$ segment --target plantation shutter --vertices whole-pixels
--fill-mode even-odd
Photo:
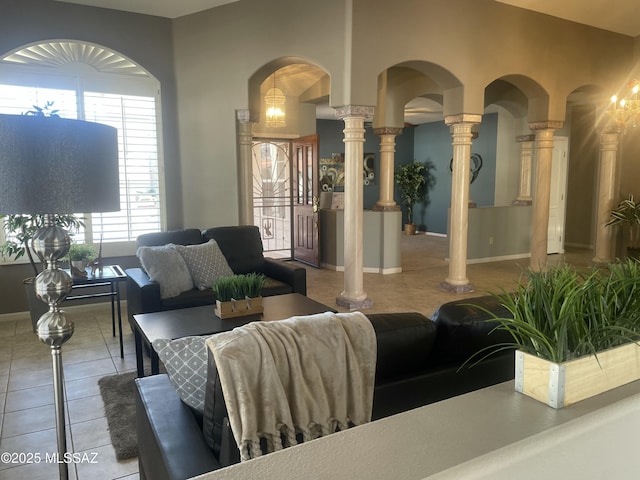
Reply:
[[[139,234],[161,230],[161,217],[159,183],[158,150],[156,116],[156,97],[112,94],[93,92],[84,92],[84,116],[86,120],[98,122],[118,128],[121,210],[117,212],[100,213],[91,215],[92,242],[99,243],[102,234],[104,242],[134,241]]]

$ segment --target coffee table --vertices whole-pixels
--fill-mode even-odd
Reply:
[[[335,313],[336,310],[297,293],[263,297],[264,310],[262,313],[227,319],[220,319],[214,312],[214,305],[196,307],[133,315],[133,321],[138,377],[144,377],[144,347],[148,346],[151,359],[151,375],[159,373],[159,361],[157,353],[153,350],[152,342],[158,339],[175,339],[190,336],[208,335],[231,330],[236,327],[255,321],[271,321],[287,319],[292,316],[316,314],[330,311]]]

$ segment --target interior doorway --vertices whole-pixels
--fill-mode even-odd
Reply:
[[[295,259],[316,267],[320,266],[319,227],[318,211],[319,205],[319,188],[318,135],[311,135],[297,139],[293,142],[294,162],[293,176],[294,180],[293,208],[294,254]]]
[[[292,205],[291,180],[291,163],[290,159],[291,145],[290,141],[261,139],[254,141],[252,146],[253,206],[254,224],[259,227],[262,238],[264,251],[269,257],[278,258],[292,258],[293,254],[292,245]]]
[[[552,157],[552,167],[550,197],[547,254],[564,253],[566,204],[568,159],[568,137],[555,136]]]

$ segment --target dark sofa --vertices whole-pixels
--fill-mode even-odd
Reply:
[[[306,272],[304,268],[288,262],[263,257],[263,247],[258,226],[228,226],[210,228],[203,231],[196,229],[189,229],[145,234],[138,237],[137,246],[159,246],[168,244],[191,245],[205,243],[211,239],[215,240],[231,268],[235,274],[244,274],[253,272],[262,273],[268,278],[263,292],[264,296],[292,293],[306,294]],[[134,314],[152,312],[214,304],[216,299],[215,294],[211,289],[201,290],[194,288],[174,297],[161,299],[159,284],[150,280],[143,268],[126,269],[127,279],[127,304],[130,323]]]
[[[486,320],[492,316],[486,311],[509,315],[492,296],[445,303],[430,318],[418,313],[367,314],[375,330],[377,342],[377,359],[372,420],[378,419],[512,379],[514,378],[514,356],[512,350],[499,352],[470,369],[459,367],[474,353],[486,347],[509,341],[510,337],[503,331],[493,331],[494,325]],[[226,419],[226,410],[215,367],[210,357],[204,420],[198,417],[180,400],[166,374],[136,379],[137,425],[140,477],[154,480],[185,479],[237,462],[239,458],[236,445]]]

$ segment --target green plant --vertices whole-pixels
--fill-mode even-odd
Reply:
[[[45,215],[39,214],[28,215],[14,214],[2,216],[4,232],[10,237],[0,246],[0,253],[4,257],[18,259],[27,254],[34,273],[34,276],[38,274],[38,269],[30,247],[30,243],[38,229],[44,226],[45,222]],[[54,224],[55,224],[69,231],[79,229],[85,225],[80,218],[72,214],[65,214],[63,215],[52,215]]]
[[[619,202],[615,209],[610,212],[610,219],[606,225],[609,226],[614,226],[628,229],[628,247],[635,249],[640,248],[640,203],[636,203],[632,194],[630,194],[627,198]]]
[[[265,278],[263,274],[253,273],[243,275],[236,275],[227,277],[223,277],[217,280],[212,287],[219,301],[224,302],[234,299],[254,298],[260,296],[265,282]]]
[[[431,172],[434,167],[429,161],[424,164],[415,161],[403,165],[396,170],[395,176],[395,180],[399,188],[402,201],[407,210],[407,216],[409,225],[413,223],[413,211],[414,205],[420,201],[426,201],[428,193],[428,189],[435,183],[435,179]]]
[[[587,272],[579,272],[569,266],[553,268],[543,272],[530,271],[525,274],[525,281],[519,281],[515,294],[503,292],[496,296],[514,318],[504,318],[493,315],[492,321],[499,323],[497,329],[506,330],[513,338],[513,342],[500,345],[496,351],[514,348],[559,364],[581,356],[594,354],[626,343],[640,341],[640,267],[632,259],[607,265],[603,268],[594,268]]]
[[[82,261],[86,262],[95,259],[97,255],[97,249],[93,245],[85,244],[72,244],[69,251],[69,257],[71,261]]]
[[[246,289],[245,293],[246,297],[253,298],[261,296],[263,287],[264,287],[266,279],[263,274],[254,273],[246,274]]]

